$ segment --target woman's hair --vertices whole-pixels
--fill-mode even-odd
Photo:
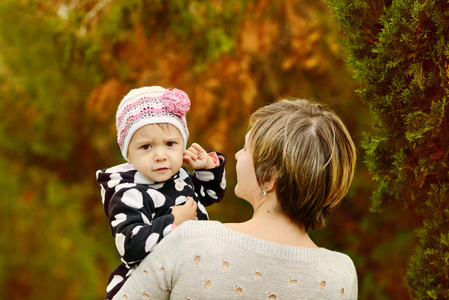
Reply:
[[[347,192],[352,181],[356,159],[356,148],[347,129],[338,116],[324,105],[307,100],[282,100],[259,109],[251,115],[249,123],[251,127],[249,134],[249,147],[254,163],[257,180],[260,186],[275,177],[276,194],[282,210],[297,224],[305,226],[306,231],[324,227],[325,221],[331,212],[341,201]]]

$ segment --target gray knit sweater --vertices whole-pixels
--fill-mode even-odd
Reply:
[[[248,299],[357,299],[357,275],[353,262],[347,255],[322,248],[302,248],[269,242],[234,231],[215,221],[188,221],[178,227],[164,239],[160,243],[151,254],[147,256],[135,270],[114,299],[230,299],[235,298]]]

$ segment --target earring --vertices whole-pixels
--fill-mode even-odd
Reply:
[[[262,192],[263,196],[266,196],[267,193],[266,190],[263,190]]]

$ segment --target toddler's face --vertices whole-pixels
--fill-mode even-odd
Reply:
[[[169,123],[162,126],[154,124],[144,126],[136,131],[131,139],[128,150],[128,161],[133,164],[134,168],[147,178],[157,182],[162,182],[167,180],[179,171],[183,164],[184,142],[181,134],[177,128]]]

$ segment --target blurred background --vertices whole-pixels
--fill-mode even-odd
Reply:
[[[356,94],[358,85],[338,43],[341,34],[337,24],[324,2],[315,0],[209,0],[97,0],[1,0],[0,5],[0,294],[0,299],[104,299],[106,283],[110,273],[119,263],[95,178],[95,171],[123,162],[116,140],[115,113],[119,102],[130,89],[147,85],[157,85],[185,90],[193,103],[187,117],[190,134],[189,143],[198,142],[206,149],[222,152],[227,156],[227,194],[222,202],[209,208],[210,218],[228,223],[248,220],[252,212],[249,205],[234,195],[235,175],[235,153],[243,144],[248,117],[255,109],[282,98],[311,98],[327,104],[341,116],[355,140],[359,153],[358,166],[350,192],[328,221],[326,228],[313,233],[312,238],[320,246],[346,253],[354,260],[359,273],[359,299],[410,299],[403,281],[408,260],[416,243],[414,231],[421,220],[411,211],[372,213],[370,196],[376,187],[363,162],[364,153],[360,145],[363,133],[371,131],[372,117]]]

